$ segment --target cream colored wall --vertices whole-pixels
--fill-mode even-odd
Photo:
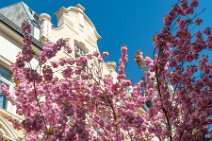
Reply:
[[[21,51],[22,37],[16,32],[9,27],[2,23],[0,23],[0,64],[5,67],[9,70],[12,63],[15,63],[17,54]],[[24,135],[22,131],[17,132],[7,120],[8,117],[13,117],[13,118],[18,120],[22,120],[16,113],[16,107],[13,105],[8,101],[7,104],[6,110],[0,108],[0,129],[6,139],[14,140],[14,141],[18,140],[19,137],[23,137],[23,135]],[[13,90],[14,83],[13,85],[13,83],[6,80],[4,80],[4,82],[7,81],[7,84],[11,84],[10,89],[11,92],[13,96],[15,96]],[[36,59],[33,59],[31,64],[32,64],[33,67],[37,66],[38,62]],[[33,46],[34,51],[38,54],[39,50],[38,52],[39,49],[33,45],[32,48]]]
[[[20,45],[15,42],[11,39],[9,38],[5,35],[1,33],[0,34],[0,43],[1,41],[0,48],[0,53],[2,57],[7,59],[9,62],[14,63],[15,63],[16,59],[16,57],[21,50]],[[34,57],[31,63],[33,67],[36,67],[38,64],[38,59],[37,61]]]
[[[44,13],[40,15],[40,20],[42,24],[41,27],[42,27],[41,31],[42,31],[41,37],[46,38],[51,41],[54,42],[61,38],[66,39],[74,51],[74,45],[76,44],[81,48],[87,53],[92,53],[95,51],[99,51],[97,43],[98,41],[101,37],[97,32],[92,22],[87,16],[84,12],[85,8],[78,4],[77,6],[73,7],[71,6],[67,8],[61,7],[56,13],[56,15],[58,19],[58,27],[53,27],[51,21],[51,17],[47,14]],[[104,62],[103,64],[103,74],[110,74],[115,77],[114,78],[118,75],[117,74],[115,70],[111,71],[111,70]],[[60,58],[67,56],[67,54],[63,51],[62,51],[58,53],[57,57]],[[71,56],[74,57],[74,53],[72,53]]]
[[[61,38],[66,39],[74,51],[74,45],[76,43],[84,50],[88,53],[92,53],[98,50],[97,42],[101,37],[97,32],[91,20],[86,16],[84,12],[85,8],[80,5],[78,5],[74,7],[63,8],[59,9],[56,14],[58,18],[58,28],[53,27],[51,21],[51,17],[47,14],[41,14],[39,18],[41,25],[40,24],[41,30],[36,30],[34,34],[37,40],[40,36],[40,41],[43,41],[43,39],[47,39],[54,42]],[[0,22],[0,64],[9,69],[9,66],[13,63],[15,63],[17,54],[21,51],[21,48],[23,37],[18,33],[8,26]],[[0,108],[0,117],[5,119],[10,116],[17,118],[18,120],[22,120],[15,113],[16,108],[9,102],[6,110]],[[110,75],[115,76],[118,74],[114,71],[114,67],[107,64],[103,62],[103,74],[112,74]],[[6,131],[7,130],[11,132],[15,132],[9,123],[4,120],[3,123],[5,124],[4,127],[0,127]],[[15,138],[23,136],[22,132],[20,133],[16,132],[13,137],[9,134],[13,134],[8,132],[5,136],[11,137],[15,140]],[[68,54],[63,50],[57,54],[59,55],[53,59],[63,58],[61,57],[67,57]],[[32,47],[34,52],[38,55],[42,51],[38,47],[33,44]],[[33,67],[35,67],[38,65],[38,61],[35,57],[31,62]],[[70,55],[74,58],[74,52]]]
[[[21,47],[23,40],[22,36],[8,26],[2,23],[0,23],[0,64],[5,67],[9,70],[12,63],[15,63],[17,54],[21,51]],[[16,113],[16,107],[13,105],[8,101],[7,104],[6,110],[2,109],[0,109],[0,117],[3,119],[0,121],[0,125],[3,127],[0,126],[1,130],[4,130],[5,132],[4,136],[7,138],[11,138],[11,140],[17,140],[17,138],[22,137],[24,135],[22,131],[16,132],[13,128],[12,126],[7,120],[8,117],[12,117],[18,120],[22,120]],[[33,58],[33,59],[31,62],[32,67],[36,67],[38,64],[38,60],[35,58]],[[36,46],[33,43],[32,47],[35,53],[38,54],[40,53],[40,49]],[[8,81],[9,82],[6,82],[11,84],[10,90],[14,96],[13,88],[14,84],[13,83]]]
[[[42,16],[40,20],[41,22],[41,31],[37,31],[36,34],[40,33],[42,38],[42,36],[54,42],[61,38],[66,39],[67,39],[70,45],[74,50],[74,44],[77,43],[80,47],[86,51],[86,53],[91,53],[95,51],[98,51],[97,41],[101,38],[97,32],[94,26],[88,17],[84,14],[83,9],[84,8],[79,5],[75,7],[70,7],[66,9],[62,8],[57,13],[58,13],[63,12],[60,16],[57,14],[58,18],[58,23],[59,27],[56,28],[52,27],[51,18],[50,16],[43,14],[43,18]],[[23,38],[10,28],[2,23],[0,23],[0,40],[1,44],[0,51],[1,58],[0,62],[2,62],[2,65],[9,69],[9,65],[12,63],[15,63],[17,54],[21,51],[22,39]],[[55,59],[65,57],[68,55],[64,52],[66,51],[60,51]],[[8,103],[7,110],[12,113],[15,113],[15,107]],[[110,72],[105,64],[103,64],[103,72],[107,74],[111,73]],[[39,64],[38,63],[37,59],[33,59],[32,62],[32,66],[35,67]],[[37,53],[35,54],[39,54],[40,50],[35,47],[33,47],[33,50]],[[72,57],[74,57],[74,53],[72,53]]]

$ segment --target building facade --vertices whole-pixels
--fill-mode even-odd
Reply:
[[[67,41],[74,51],[71,55],[75,57],[88,53],[92,53],[94,51],[98,51],[98,47],[97,43],[101,38],[92,22],[89,18],[84,12],[85,8],[79,4],[75,6],[71,6],[67,8],[63,7],[59,9],[56,13],[57,19],[58,20],[57,27],[54,27],[51,21],[51,16],[45,13],[37,14],[24,3],[20,2],[0,9],[0,83],[4,83],[7,85],[11,92],[15,96],[13,89],[14,85],[12,81],[12,75],[10,71],[10,64],[15,63],[17,54],[21,51],[23,36],[21,32],[21,25],[23,21],[27,21],[31,26],[32,34],[31,32],[32,40],[32,48],[35,53],[35,55],[39,55],[42,50],[43,43],[47,40],[54,42],[61,38],[65,39]],[[24,120],[16,114],[16,108],[8,101],[6,96],[2,94],[0,89],[0,140],[19,140],[24,136],[24,132],[16,131],[8,120],[9,116],[15,118],[18,120]],[[116,75],[115,68],[116,70],[116,64],[113,62],[107,62],[103,64],[103,73],[105,74]],[[59,58],[67,56],[66,50],[63,50],[58,53],[57,57]],[[38,61],[35,56],[32,61],[33,66],[38,66]]]

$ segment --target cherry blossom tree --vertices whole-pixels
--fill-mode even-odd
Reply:
[[[127,61],[127,49],[125,45],[121,49],[122,54],[120,62],[118,73],[116,80],[110,75],[104,75],[102,66],[104,62],[102,57],[107,57],[109,53],[103,52],[102,56],[99,52],[95,52],[92,54],[86,54],[76,58],[71,55],[57,60],[53,59],[61,48],[65,48],[68,53],[72,53],[72,48],[67,45],[63,39],[58,40],[55,44],[48,41],[43,47],[43,50],[39,56],[39,67],[33,68],[31,64],[33,57],[33,53],[31,45],[30,28],[28,23],[24,22],[22,26],[24,37],[23,51],[18,55],[16,63],[11,67],[16,85],[15,90],[16,98],[11,96],[5,85],[2,86],[2,91],[6,94],[8,98],[17,108],[17,113],[25,118],[21,123],[13,119],[10,119],[18,129],[24,128],[26,132],[25,140],[68,140],[124,140],[139,133],[141,124],[144,121],[137,111],[145,102],[145,98],[140,93],[139,88],[134,89],[134,93],[131,97],[126,90],[131,85],[131,81],[126,79],[125,72],[125,64]],[[89,69],[83,69],[85,65]],[[133,128],[133,135],[131,132]]]
[[[116,141],[124,140],[139,141],[151,140],[170,141],[195,141],[204,140],[207,132],[207,128],[211,121],[209,117],[212,113],[212,96],[211,92],[212,86],[211,74],[212,70],[212,65],[209,57],[203,53],[211,51],[212,45],[212,37],[210,28],[206,28],[202,31],[194,31],[193,27],[197,28],[201,24],[202,20],[198,18],[199,13],[195,13],[195,9],[198,5],[198,0],[193,0],[189,1],[185,0],[176,3],[164,19],[164,28],[152,38],[155,47],[153,60],[149,56],[143,57],[142,52],[138,50],[135,57],[135,61],[145,74],[144,78],[134,85],[126,78],[125,69],[128,59],[126,46],[121,46],[121,54],[116,79],[111,75],[106,75],[102,72],[103,58],[108,56],[107,52],[100,53],[96,52],[75,58],[69,56],[55,60],[56,53],[64,47],[68,53],[72,53],[72,47],[71,49],[62,38],[55,43],[48,42],[43,46],[43,50],[39,56],[39,67],[33,68],[31,64],[34,54],[31,47],[30,26],[25,21],[22,26],[24,38],[24,42],[22,51],[17,57],[16,63],[11,66],[15,84],[15,98],[10,94],[5,85],[2,85],[2,91],[6,94],[8,98],[17,108],[17,113],[25,119],[21,122],[11,119],[16,128],[26,130],[25,140],[33,141],[40,140],[61,140],[70,141],[74,140],[85,141],[89,140]],[[151,102],[151,106],[145,111],[143,109],[147,102]],[[88,69],[84,69],[86,65]],[[127,90],[131,87],[131,91]]]
[[[145,73],[145,82],[144,89],[145,93],[152,101],[153,105],[146,114],[147,118],[152,125],[147,128],[147,132],[153,132],[161,141],[166,140],[175,141],[179,140],[186,141],[190,141],[204,140],[208,125],[212,122],[209,117],[212,113],[212,95],[211,91],[212,87],[212,81],[211,77],[212,67],[209,56],[207,56],[211,50],[212,37],[210,28],[205,28],[202,32],[201,30],[193,31],[194,27],[196,28],[201,24],[202,20],[198,18],[199,13],[195,13],[195,9],[198,5],[198,0],[184,0],[178,2],[164,18],[164,28],[152,38],[155,46],[154,59],[148,57],[143,58],[142,53],[138,51],[135,60]]]

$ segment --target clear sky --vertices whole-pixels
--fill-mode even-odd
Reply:
[[[136,65],[132,57],[135,55],[135,50],[139,49],[143,51],[144,55],[152,56],[153,48],[152,40],[152,36],[161,29],[163,16],[168,12],[171,7],[177,0],[23,0],[28,6],[39,14],[42,13],[49,13],[52,17],[52,21],[55,26],[57,22],[54,14],[60,7],[65,6],[63,7],[73,6],[79,3],[85,7],[86,9],[85,13],[88,15],[95,25],[98,32],[102,37],[98,44],[100,51],[107,51],[111,54],[107,60],[112,60],[118,62],[120,55],[120,48],[123,43],[128,46],[129,57],[129,61],[127,65],[127,77],[133,80],[133,82],[137,82],[142,75],[141,71]],[[203,25],[204,27],[208,26],[212,27],[212,0],[198,0],[201,1],[199,8],[198,7],[197,11],[201,11],[201,9],[206,8],[206,10],[201,16],[204,20]],[[19,0],[0,0],[0,8],[19,2]]]

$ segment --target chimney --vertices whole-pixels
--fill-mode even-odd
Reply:
[[[85,9],[81,4],[78,4],[75,6],[79,11],[84,12],[85,10]]]
[[[51,21],[51,16],[45,13],[43,13],[39,15],[39,19],[41,30],[41,34],[40,32],[41,36],[40,34],[41,40],[40,38],[41,42],[42,42],[46,41],[51,35],[52,24]]]

